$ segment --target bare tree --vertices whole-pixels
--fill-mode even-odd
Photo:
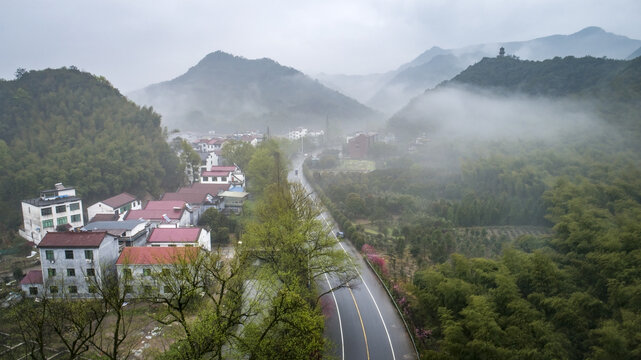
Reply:
[[[90,340],[91,345],[101,354],[111,360],[126,359],[130,356],[131,349],[123,349],[123,343],[131,333],[133,314],[126,311],[125,307],[131,291],[131,279],[127,277],[119,278],[115,271],[107,269],[103,269],[100,273],[102,277],[89,277],[90,289],[100,301],[104,311],[109,313],[109,317],[114,317],[113,325],[107,319],[103,320],[100,327],[100,331]]]

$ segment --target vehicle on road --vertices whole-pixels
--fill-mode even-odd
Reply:
[[[341,231],[337,231],[336,233],[336,237],[338,238],[342,238],[340,239],[344,238],[344,233]]]

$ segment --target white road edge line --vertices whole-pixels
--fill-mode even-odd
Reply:
[[[363,278],[361,274],[358,270],[354,264],[356,271],[361,279],[362,282],[365,286],[376,308],[380,318],[385,330],[388,340],[392,354],[393,360],[396,360],[395,354],[389,333],[381,312],[368,286]],[[336,239],[338,243],[341,247],[345,253],[349,254],[343,246],[336,236],[332,230],[332,234]],[[321,215],[327,226],[330,226],[323,212]]]
[[[334,300],[337,313],[339,322],[339,326],[341,338],[341,343],[342,359],[344,360],[345,358],[345,353],[344,342],[342,324],[339,307],[333,289],[331,292],[333,299]],[[326,280],[330,289],[332,289],[332,287],[328,277],[327,274],[324,274],[326,278]]]

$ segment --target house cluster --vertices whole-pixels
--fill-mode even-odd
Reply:
[[[75,189],[56,184],[55,189],[41,192],[40,198],[23,201],[24,228],[19,233],[37,246],[41,261],[41,269],[30,271],[21,282],[22,289],[29,297],[54,296],[82,297],[93,296],[105,272],[117,271],[118,276],[131,278],[132,294],[148,289],[151,273],[200,251],[212,251],[210,232],[196,226],[201,215],[211,207],[219,211],[236,213],[242,211],[243,201],[249,196],[244,190],[244,176],[237,167],[220,169],[212,166],[209,171],[223,174],[215,182],[194,184],[163,195],[160,200],[148,201],[143,208],[141,201],[131,194],[123,193],[93,204],[87,208],[88,224],[84,224],[82,201],[76,194]]]
[[[322,130],[316,131],[310,130],[306,128],[300,127],[299,127],[289,131],[287,137],[290,140],[298,140],[305,137],[318,138],[324,135],[326,133]]]

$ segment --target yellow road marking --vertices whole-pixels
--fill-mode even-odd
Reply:
[[[368,345],[367,338],[365,330],[364,325],[359,308],[358,307],[356,300],[350,286],[348,289],[350,293],[357,311],[357,313],[359,317],[362,328],[363,334],[366,347],[367,359],[369,360],[370,358],[369,350]]]

